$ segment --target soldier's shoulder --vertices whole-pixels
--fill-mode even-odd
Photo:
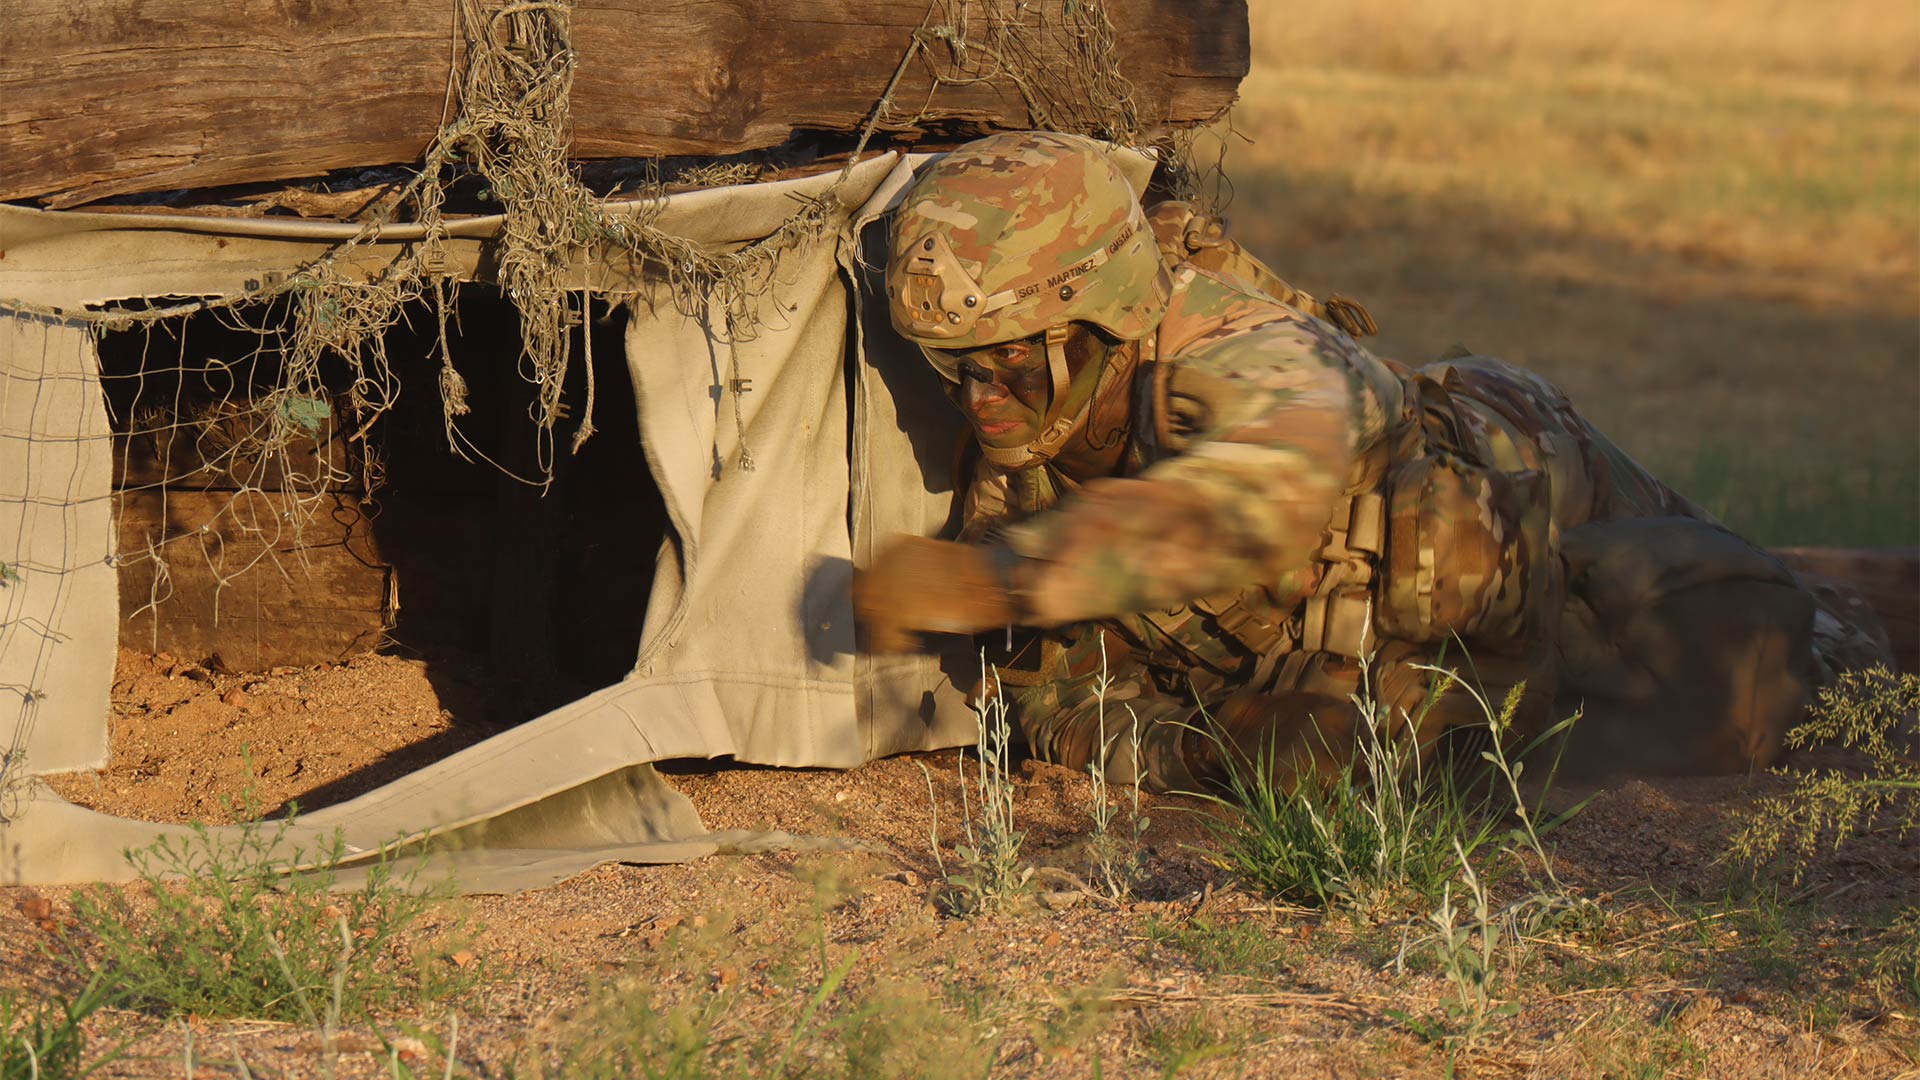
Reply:
[[[1183,263],[1173,270],[1174,292],[1166,318],[1204,323],[1247,315],[1256,312],[1299,313],[1294,309],[1259,289],[1250,282],[1190,263]]]
[[[1330,372],[1346,385],[1362,438],[1380,433],[1389,418],[1399,413],[1403,398],[1403,384],[1390,365],[1370,353],[1338,327],[1265,296],[1237,287],[1233,282],[1199,272],[1182,292],[1188,303],[1169,311],[1169,317],[1183,319],[1163,334],[1161,359],[1176,363],[1175,389],[1187,384],[1215,399],[1237,387],[1291,390],[1319,382]]]
[[[1183,369],[1226,377],[1249,376],[1264,370],[1296,368],[1303,363],[1364,364],[1372,357],[1339,328],[1229,279],[1185,267],[1180,273],[1189,280],[1178,291],[1160,331],[1161,359],[1177,361]]]

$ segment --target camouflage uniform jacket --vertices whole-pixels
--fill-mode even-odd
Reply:
[[[1465,356],[1415,371],[1367,352],[1339,328],[1300,309],[1327,310],[1231,246],[1206,258],[1175,263],[1172,301],[1136,367],[1127,451],[1117,475],[1081,480],[1055,473],[1040,489],[1072,491],[1073,499],[1049,509],[1017,496],[1020,478],[980,462],[966,496],[962,539],[998,538],[1020,557],[1013,580],[1023,625],[1070,628],[1014,667],[1009,681],[1039,682],[1098,669],[1089,627],[1104,626],[1175,692],[1296,684],[1309,654],[1354,660],[1389,640],[1431,648],[1458,636],[1479,652],[1528,657],[1514,669],[1541,679],[1543,644],[1562,602],[1556,537],[1589,521],[1621,517],[1707,515],[1652,477],[1583,420],[1555,387],[1521,368]]]
[[[1097,620],[1124,639],[1141,661],[1198,682],[1245,683],[1265,658],[1269,665],[1300,638],[1285,626],[1289,614],[1324,583],[1329,523],[1349,496],[1378,486],[1386,437],[1405,412],[1402,378],[1337,328],[1233,280],[1189,264],[1175,268],[1171,304],[1134,372],[1136,408],[1120,475],[1083,480],[1055,477],[1074,496],[1064,504],[1017,521],[1006,473],[981,463],[966,500],[964,538],[997,537],[1022,557],[1014,577],[1023,625],[1056,626]]]

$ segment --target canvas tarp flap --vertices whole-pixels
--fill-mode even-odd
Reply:
[[[710,723],[732,733],[743,757],[766,764],[851,766],[865,760],[854,736],[849,543],[846,516],[848,429],[845,421],[846,293],[831,244],[783,256],[753,327],[734,331],[676,313],[669,297],[650,295],[635,303],[626,342],[646,454],[674,529],[649,602],[636,676],[640,681],[683,686],[686,703]]]
[[[40,316],[0,319],[0,473],[0,755],[27,756],[35,768],[50,771],[98,767],[106,762],[108,693],[114,665],[118,592],[108,494],[114,457],[104,399],[97,382],[94,337],[89,327]]]
[[[710,315],[625,265],[581,265],[580,286],[636,293],[626,346],[647,456],[674,529],[660,553],[635,670],[626,679],[358,798],[305,815],[286,843],[311,853],[336,831],[361,862],[389,843],[432,836],[466,890],[489,891],[540,886],[604,861],[670,861],[791,839],[710,832],[648,762],[723,756],[773,765],[851,766],[883,754],[971,742],[974,723],[954,683],[972,662],[960,641],[954,655],[873,660],[855,655],[849,588],[853,559],[893,532],[935,533],[947,520],[952,500],[951,457],[961,431],[922,358],[890,332],[874,263],[873,223],[910,179],[915,162],[887,156],[859,165],[849,175],[676,195],[654,223],[675,234],[731,246],[773,233],[798,203],[836,188],[838,214],[823,239],[786,251],[746,323]],[[43,552],[69,583],[66,593],[6,590],[22,617],[46,624],[59,648],[32,678],[15,675],[15,637],[7,638],[5,685],[56,687],[16,720],[0,712],[0,735],[25,740],[32,770],[55,754],[49,730],[73,736],[60,768],[88,765],[100,757],[118,623],[109,511],[111,450],[88,330],[0,312],[0,372],[9,387],[36,386],[51,373],[71,385],[62,402],[18,406],[11,390],[0,413],[0,454],[20,454],[30,491],[52,500],[0,534],[0,561]],[[352,225],[50,213],[0,206],[0,296],[66,308],[132,296],[227,295],[295,269],[355,234]],[[131,875],[120,851],[182,829],[109,817],[68,804],[16,769],[0,806],[0,883],[117,880]],[[464,220],[449,248],[450,270],[470,274],[500,219]],[[7,436],[43,432],[72,443],[54,471],[39,441]],[[358,258],[371,267],[410,237],[394,231]],[[1126,167],[1143,182],[1148,162],[1129,154]]]
[[[337,829],[350,855],[364,860],[384,844],[431,835],[466,889],[493,890],[539,886],[605,860],[668,861],[788,839],[706,832],[692,807],[645,763],[727,755],[793,764],[854,764],[863,759],[853,702],[847,518],[846,321],[850,305],[837,237],[897,163],[889,156],[859,166],[838,185],[840,218],[820,241],[787,251],[747,321],[758,329],[730,337],[621,265],[581,266],[581,285],[640,292],[628,345],[650,457],[680,533],[667,552],[645,634],[650,669],[358,798],[302,816],[285,849],[317,852]],[[111,447],[90,330],[35,316],[0,318],[0,373],[4,373],[7,494],[16,496],[0,558],[34,572],[8,590],[7,664],[38,664],[18,674],[25,708],[3,733],[19,742],[33,771],[89,766],[101,758],[117,627],[110,518]],[[42,213],[0,207],[0,296],[67,308],[123,296],[233,294],[311,261],[356,232],[351,226]],[[15,771],[0,825],[0,882],[121,880],[131,873],[120,852],[184,829],[109,817],[74,806]],[[674,197],[653,224],[678,235],[734,246],[774,232],[804,198],[820,197],[837,179],[828,177]],[[471,267],[500,222],[460,222],[449,263]],[[405,234],[389,232],[361,262],[377,264]],[[59,643],[51,663],[11,640]],[[749,470],[740,459],[740,435],[765,448]],[[736,417],[731,379],[752,379]],[[80,749],[63,753],[54,732],[77,737]]]

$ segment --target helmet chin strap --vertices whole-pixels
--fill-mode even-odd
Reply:
[[[1054,457],[1088,415],[1098,394],[1098,387],[1072,416],[1063,415],[1072,382],[1064,347],[1069,334],[1068,325],[1056,325],[1046,330],[1044,339],[1051,385],[1051,399],[1039,433],[1033,440],[1019,447],[995,447],[982,443],[979,449],[989,462],[1009,470],[1027,468],[1044,463]]]

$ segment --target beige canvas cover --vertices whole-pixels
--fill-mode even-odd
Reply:
[[[786,251],[752,321],[757,329],[736,341],[675,305],[664,286],[607,263],[577,266],[579,288],[636,294],[626,344],[644,446],[675,535],[662,549],[634,670],[626,679],[356,799],[304,815],[286,843],[310,850],[337,830],[354,858],[431,835],[466,890],[534,888],[604,861],[670,861],[791,841],[776,835],[707,832],[690,804],[651,768],[652,761],[726,756],[771,765],[849,767],[885,754],[970,742],[974,722],[949,674],[967,670],[967,656],[872,659],[854,652],[849,587],[853,562],[892,532],[934,533],[948,518],[957,421],[921,358],[888,331],[871,258],[880,215],[910,179],[917,161],[886,154],[839,174],[671,196],[656,226],[716,246],[742,245],[773,233],[801,198],[833,195],[834,225],[820,241]],[[0,883],[44,883],[123,879],[132,873],[120,852],[181,828],[109,817],[68,804],[31,776],[104,763],[107,702],[119,624],[110,509],[112,448],[91,328],[15,307],[0,311],[0,559],[19,573],[0,593],[0,747],[16,756],[0,792]],[[0,298],[65,310],[127,297],[236,294],[271,274],[286,274],[354,234],[356,226],[294,221],[47,212],[0,205]],[[471,276],[500,218],[471,218],[452,225],[449,271]],[[390,228],[360,261],[373,268],[413,237],[405,226]],[[1143,187],[1150,159],[1117,151],[1134,182]],[[752,380],[749,394],[714,394],[734,373]]]

